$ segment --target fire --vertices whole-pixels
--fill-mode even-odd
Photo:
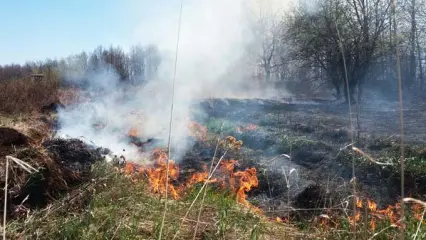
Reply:
[[[168,158],[167,154],[160,150],[155,150],[152,155],[155,162],[153,167],[147,168],[141,168],[141,170],[144,170],[148,178],[149,186],[151,191],[155,193],[164,194],[166,193],[166,185],[168,185],[168,191],[174,199],[178,199],[178,193],[175,187],[171,183],[177,179],[179,175],[179,167],[175,164],[173,160],[169,160],[169,167],[168,180],[167,177],[167,162]]]
[[[374,202],[368,199],[367,198],[368,209],[369,207],[370,211],[375,212],[377,208],[377,204]]]
[[[257,187],[258,185],[258,180],[256,174],[256,169],[254,168],[249,168],[248,170],[244,171],[239,171],[235,173],[234,172],[234,177],[239,177],[239,187],[236,193],[237,197],[237,199],[236,197],[237,202],[241,203],[247,207],[251,207],[250,203],[246,200],[247,197],[246,192],[250,191],[252,187]]]
[[[399,217],[400,203],[395,204],[394,206],[390,205],[387,208],[383,209],[378,209],[377,207],[377,203],[369,199],[366,199],[366,203],[368,203],[364,206],[369,210],[370,214],[370,220],[369,224],[372,231],[375,231],[377,224],[377,220],[380,219],[387,219],[389,220],[391,224],[395,224],[397,226],[401,227],[399,223],[398,222]],[[362,208],[363,205],[362,200],[357,199],[356,204],[358,208]],[[357,213],[355,220],[359,222],[360,218]],[[354,222],[352,218],[353,217],[349,217],[349,222],[353,223]]]
[[[194,185],[198,183],[205,182],[207,181],[208,177],[208,172],[201,172],[199,173],[195,173],[191,176],[186,184],[186,185],[188,188],[193,186]],[[213,183],[217,181],[215,178],[213,179],[208,180],[209,183]]]
[[[208,181],[208,183],[218,183],[223,187],[231,189],[236,195],[236,201],[245,206],[254,209],[259,212],[260,210],[252,206],[247,200],[247,193],[253,188],[258,186],[257,170],[254,168],[250,168],[243,171],[235,171],[235,166],[239,163],[235,160],[225,160],[220,162],[218,177],[209,179],[209,173],[206,165],[203,165],[201,172],[196,172],[191,175],[186,182],[177,186],[174,183],[179,179],[179,167],[173,160],[169,160],[167,155],[162,149],[157,149],[152,152],[151,157],[153,162],[152,166],[142,166],[132,163],[126,163],[123,169],[123,172],[130,175],[139,172],[139,176],[146,176],[148,181],[149,189],[151,192],[162,195],[166,193],[166,185],[168,185],[168,193],[175,199],[179,199],[186,190],[198,183],[202,183]],[[226,139],[229,144],[237,148],[241,145],[241,142],[230,137]],[[169,161],[169,167],[168,182],[167,180],[167,161]]]
[[[249,123],[251,124],[248,124],[244,126],[240,126],[236,128],[237,132],[241,133],[247,131],[253,131],[257,130],[257,126],[255,124]]]
[[[194,121],[190,121],[188,125],[188,127],[190,131],[190,136],[194,137],[201,141],[203,141],[206,139],[207,133],[207,128],[204,126]]]
[[[135,171],[135,167],[136,169],[137,165],[133,163],[126,163],[124,167],[124,173],[129,174],[134,173]]]
[[[363,206],[362,200],[358,198],[356,200],[356,204],[357,208],[362,208]]]
[[[372,218],[370,222],[370,229],[374,232],[376,228],[376,222],[375,218]]]
[[[133,137],[137,137],[138,135],[138,129],[133,127],[131,127],[128,133],[129,136]]]
[[[357,211],[355,216],[348,216],[348,220],[351,225],[353,225],[357,222],[360,221],[361,217],[360,213],[361,212]]]

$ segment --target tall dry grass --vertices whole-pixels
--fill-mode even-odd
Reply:
[[[59,79],[55,78],[40,80],[33,80],[24,78],[22,79],[0,80],[0,114],[18,114],[38,112],[42,107],[58,100],[58,92],[60,85]]]

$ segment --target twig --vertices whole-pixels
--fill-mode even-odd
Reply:
[[[395,227],[396,227],[396,224],[391,224],[391,225],[385,228],[378,232],[373,234],[368,240],[372,240],[373,239],[377,236],[390,228]]]
[[[396,64],[397,77],[398,87],[399,109],[399,118],[400,136],[401,134],[400,142],[401,166],[400,164],[401,173],[400,177],[401,177],[401,219],[401,225],[404,225],[405,212],[404,203],[405,179],[404,180],[405,175],[404,172],[405,168],[404,163],[405,159],[404,154],[404,133],[403,110],[402,87],[401,67],[400,64],[400,54],[398,44],[397,35],[396,12],[396,0],[392,0],[392,11],[394,30],[393,32],[395,44]],[[404,239],[404,234],[405,228],[401,226],[399,238],[402,240]]]
[[[227,154],[228,150],[226,150],[219,160],[215,167],[210,174],[204,183],[201,188],[198,192],[194,199],[191,203],[180,224],[179,227],[174,236],[173,239],[177,239],[176,238],[180,230],[182,224],[189,214],[190,211],[194,205],[201,193],[209,182],[209,181],[226,154]]]
[[[403,202],[408,202],[406,203],[410,202],[414,202],[421,205],[425,208],[426,208],[426,202],[424,202],[420,200],[408,197],[409,198],[403,198]]]
[[[115,231],[114,232],[113,237],[112,235],[111,240],[114,239],[114,238],[117,233],[119,228],[121,227],[122,222],[121,220]]]
[[[177,36],[176,49],[175,57],[174,72],[172,88],[172,95],[170,111],[169,131],[168,142],[168,157],[166,161],[167,164],[166,169],[166,174],[165,193],[164,210],[160,227],[159,232],[158,239],[161,240],[163,228],[164,228],[164,224],[167,211],[167,207],[168,190],[169,170],[169,166],[171,154],[171,142],[172,126],[173,118],[174,100],[175,90],[176,74],[177,64],[179,45],[180,35],[181,21],[183,5],[183,0],[181,0],[181,4],[180,8],[178,26]]]
[[[345,76],[345,81],[347,96],[349,114],[350,130],[351,142],[353,145],[354,141],[354,137],[353,130],[354,128],[352,119],[352,115],[351,100],[352,96],[350,92],[350,88],[349,83],[345,56],[344,49],[342,42],[342,40],[337,24],[337,18],[335,15],[335,24],[337,35],[339,42],[339,48],[340,48],[343,61]],[[353,189],[353,195],[356,196],[356,186],[355,165],[355,161],[353,157],[352,160],[352,175],[353,183],[352,181]],[[356,214],[356,203],[354,200],[353,205],[353,217],[355,220]],[[353,232],[356,233],[356,222],[354,222],[353,228]],[[354,235],[354,239],[356,239],[356,235]]]
[[[203,191],[203,195],[197,218],[197,220],[194,232],[193,239],[194,240],[196,239],[196,236],[198,228],[204,203],[207,191],[207,184],[206,187]],[[209,173],[210,175],[214,165],[214,159],[216,158],[217,152],[219,146],[223,128],[225,122],[225,118],[222,122],[220,130],[220,134],[218,138],[217,139],[217,143],[215,149],[215,151],[213,155],[212,160],[209,171]]]
[[[389,166],[394,164],[389,162],[385,163],[386,162],[380,162],[376,160],[366,153],[364,152],[360,149],[354,146],[352,146],[352,150],[355,152],[360,154],[365,157],[370,161],[374,163],[380,165],[382,165]]]
[[[3,240],[6,240],[6,225],[7,207],[8,189],[8,181],[9,163],[9,158],[6,157],[6,170],[5,179],[4,196],[4,205],[3,222]]]
[[[6,156],[6,159],[10,160],[16,163],[17,164],[24,170],[31,174],[31,173],[36,172],[38,172],[39,171],[27,163],[17,158],[10,156]]]
[[[4,204],[3,223],[3,240],[6,240],[6,227],[7,221],[6,223],[7,213],[7,207],[8,189],[8,185],[9,167],[9,161],[10,161],[14,162],[24,170],[31,174],[31,173],[38,172],[38,170],[33,167],[25,162],[17,158],[10,156],[6,156],[6,169],[5,178],[4,197]]]
[[[424,215],[426,214],[426,208],[424,208],[420,221],[417,227],[416,232],[414,236],[413,240],[416,240],[418,235],[419,231],[424,219]]]

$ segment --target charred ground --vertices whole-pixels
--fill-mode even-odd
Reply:
[[[383,166],[373,163],[366,157],[353,152],[347,146],[351,144],[348,104],[307,102],[286,103],[281,101],[262,100],[217,99],[201,103],[208,116],[205,123],[209,131],[233,136],[244,141],[242,154],[237,158],[244,164],[254,164],[267,171],[260,171],[260,188],[252,192],[261,203],[278,211],[283,210],[275,207],[276,203],[285,209],[288,203],[297,208],[305,208],[326,207],[335,204],[351,195],[351,186],[349,182],[352,177],[352,159],[355,159],[358,186],[361,196],[374,199],[381,206],[397,203],[400,191],[398,120],[397,102],[381,102],[367,102],[362,104],[357,121],[355,104],[352,108],[354,129],[359,123],[360,129],[359,138],[355,130],[353,140],[356,146],[376,160],[390,165]],[[426,135],[422,130],[423,110],[425,106],[406,101],[404,115],[408,119],[405,123],[406,135],[406,192],[413,196],[418,196],[426,193],[424,172],[426,164],[424,142]],[[288,191],[285,174],[289,174],[292,169],[296,170],[288,178],[291,185]],[[239,130],[251,124],[257,126],[255,130]],[[279,155],[288,154],[292,159]],[[289,191],[290,202],[286,198]]]

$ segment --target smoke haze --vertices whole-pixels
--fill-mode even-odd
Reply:
[[[250,29],[249,22],[253,20],[253,5],[247,5],[248,1],[238,0],[229,1],[223,0],[184,1],[182,17],[176,76],[172,134],[173,147],[172,158],[178,160],[191,144],[187,139],[188,131],[187,125],[190,120],[193,100],[214,97],[271,97],[277,94],[271,87],[257,85],[249,80],[254,70],[249,67],[256,64],[255,60],[247,57],[246,48],[250,43],[256,40]],[[137,128],[139,137],[144,139],[153,137],[166,140],[168,136],[173,86],[175,57],[179,15],[179,7],[174,9],[165,8],[151,21],[142,23],[135,33],[143,45],[155,44],[161,53],[161,61],[156,79],[149,79],[148,83],[141,88],[128,89],[120,85],[119,76],[106,66],[100,71],[92,73],[89,78],[90,101],[59,111],[59,117],[61,126],[60,135],[72,137],[84,136],[84,140],[109,149],[134,161],[141,159],[136,148],[125,137],[131,127]]]

